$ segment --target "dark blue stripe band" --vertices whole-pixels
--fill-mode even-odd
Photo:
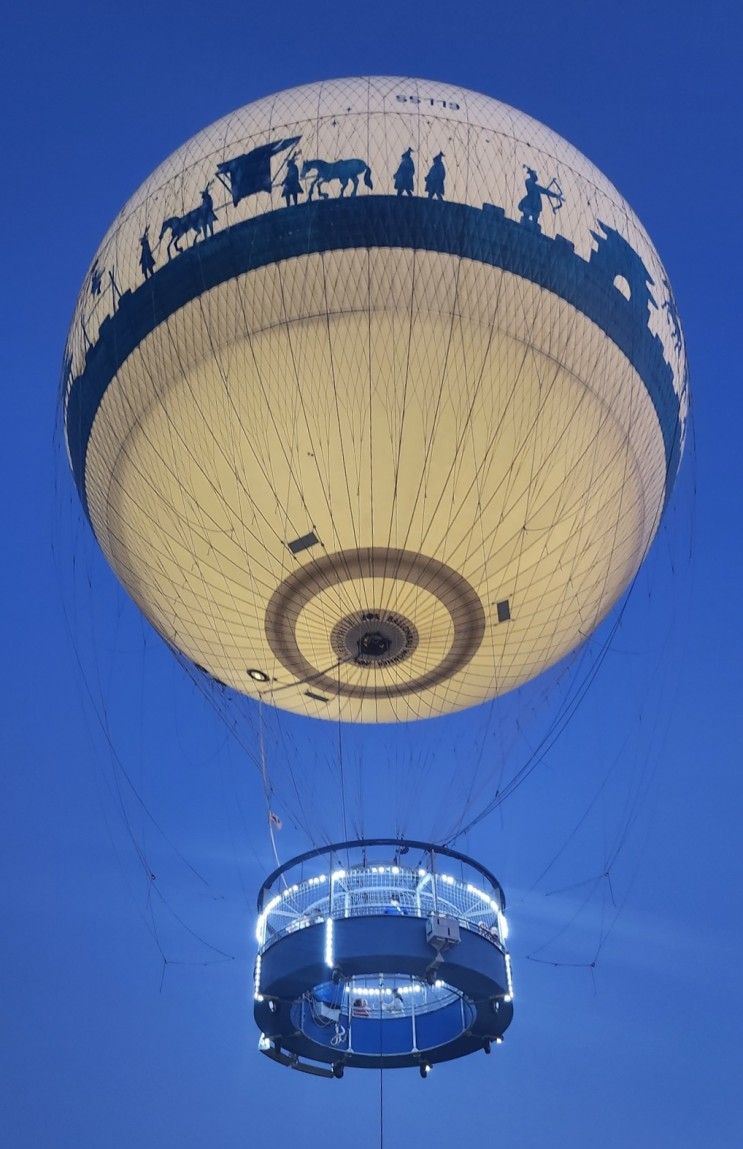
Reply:
[[[121,294],[115,314],[103,321],[97,341],[88,351],[83,373],[72,381],[67,409],[66,432],[75,480],[87,514],[84,474],[87,447],[95,416],[107,387],[131,352],[164,320],[209,289],[249,271],[298,256],[354,248],[400,248],[424,250],[469,258],[518,275],[561,297],[597,324],[625,355],[644,382],[656,412],[664,442],[667,468],[666,497],[670,492],[679,462],[680,440],[679,401],[661,341],[648,327],[649,304],[638,289],[629,301],[614,284],[616,274],[630,278],[642,264],[623,239],[603,246],[586,261],[575,253],[573,244],[559,236],[553,239],[505,217],[503,209],[487,205],[480,209],[461,204],[410,197],[364,195],[310,202],[270,212],[226,228],[176,256],[133,291]],[[634,262],[627,271],[627,251]]]

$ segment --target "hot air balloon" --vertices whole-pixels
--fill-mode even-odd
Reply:
[[[162,164],[125,205],[97,250],[76,307],[64,360],[65,437],[75,482],[97,540],[122,583],[166,642],[220,684],[298,714],[355,722],[396,722],[445,714],[500,696],[552,667],[596,628],[632,581],[654,537],[680,465],[689,403],[684,342],[668,277],[644,229],[613,185],[572,146],[538,122],[491,98],[436,82],[375,76],[306,85],[254,102],[199,133]],[[256,1009],[266,1053],[339,1076],[345,1064],[430,1064],[499,1041],[511,1015],[512,988],[500,886],[477,862],[456,854],[462,874],[442,884],[439,846],[415,841],[371,866],[368,843],[346,842],[282,867],[260,891]],[[383,1011],[388,989],[400,1012]],[[401,849],[419,862],[400,865]],[[437,976],[445,954],[450,977]]]

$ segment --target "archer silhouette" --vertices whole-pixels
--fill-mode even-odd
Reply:
[[[554,213],[562,206],[564,199],[562,191],[556,179],[552,179],[548,186],[539,185],[537,172],[524,164],[527,175],[525,182],[526,194],[518,204],[518,208],[521,213],[521,223],[533,230],[540,232],[539,218],[543,209],[542,197],[549,198]]]

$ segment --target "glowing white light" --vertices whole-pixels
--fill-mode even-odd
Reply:
[[[425,869],[419,868],[417,872],[419,877],[422,878],[426,876],[427,875],[427,871]]]
[[[479,897],[488,904],[491,900],[487,894],[471,883],[467,883],[466,889],[470,893]]]
[[[395,992],[402,995],[417,994],[423,992],[423,988],[420,984],[398,986],[395,991],[389,987],[385,987],[367,986],[355,979],[348,987],[346,991],[348,995],[352,997],[359,996],[364,996],[368,998],[390,995]]]
[[[332,873],[332,880],[334,881],[342,879],[346,877],[346,870],[340,869]]]
[[[455,879],[451,876],[447,874],[441,876],[443,882],[449,885],[455,885]]]
[[[261,1033],[259,1038],[258,1047],[259,1051],[263,1052],[267,1052],[271,1047],[271,1042],[269,1038],[267,1038],[265,1034]]]
[[[254,996],[255,1000],[260,1001],[264,1000],[261,994],[261,973],[262,959],[259,953],[256,958],[254,970]]]
[[[324,954],[326,966],[330,969],[334,968],[334,921],[332,917],[328,917],[325,924],[325,941]]]
[[[393,865],[391,868],[391,872],[394,874],[399,874],[400,872],[400,868],[399,866]]]
[[[513,1000],[514,993],[513,992],[513,984],[511,962],[510,954],[506,953],[505,956],[505,965],[507,985],[508,995],[508,1000]]]
[[[504,914],[499,909],[498,914],[498,927],[500,936],[504,941],[508,938],[509,932],[509,928],[507,920]]]
[[[256,941],[260,947],[265,943],[267,919],[272,910],[281,902],[281,895],[276,895],[265,905],[257,920],[256,927]]]

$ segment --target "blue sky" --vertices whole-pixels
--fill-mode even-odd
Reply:
[[[443,1145],[463,1136],[515,1146],[730,1147],[740,1144],[739,1055],[741,645],[740,292],[740,8],[732,3],[550,3],[306,4],[39,4],[32,1],[4,17],[3,339],[5,559],[0,570],[4,624],[2,862],[4,1014],[1,1085],[9,1146],[232,1148],[268,1139],[283,1145],[379,1144],[379,1077],[359,1072],[331,1084],[288,1073],[259,1058],[248,996],[254,892],[272,863],[258,778],[247,754],[137,616],[99,558],[78,510],[55,428],[57,382],[66,329],[80,281],[109,220],[150,170],[189,135],[239,105],[280,88],[329,76],[382,72],[428,76],[484,91],[546,122],[586,153],[620,188],[646,225],[670,273],[686,332],[694,397],[694,434],[676,498],[595,682],[566,732],[516,796],[461,844],[499,874],[510,897],[517,985],[516,1017],[503,1049],[438,1069],[425,1084],[414,1073],[385,1075],[385,1146]],[[561,677],[494,712],[362,740],[348,731],[344,751],[352,765],[394,751],[407,777],[419,775],[435,821],[453,756],[521,761],[569,693],[576,660]],[[270,755],[292,761],[323,831],[337,804],[332,740],[313,724],[290,720],[279,730],[267,719]],[[254,748],[257,719],[248,706],[239,710],[239,737]],[[381,823],[393,805],[383,779],[368,817]],[[288,823],[279,847],[284,857],[307,843]],[[157,877],[144,881],[142,856]]]

